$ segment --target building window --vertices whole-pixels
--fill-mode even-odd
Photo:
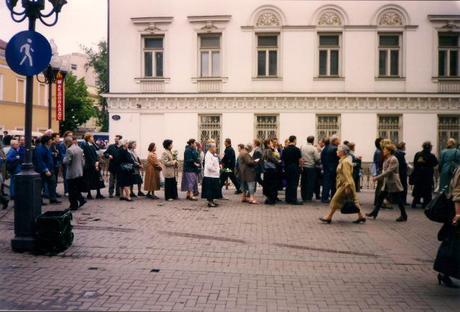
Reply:
[[[402,123],[401,125],[402,120],[401,116],[397,115],[378,115],[378,137],[386,139],[390,139],[392,143],[397,144],[402,138],[402,133],[401,135],[402,127]]]
[[[460,140],[460,115],[445,115],[443,116],[438,116],[438,152],[439,152],[446,147],[447,140],[450,138],[454,138],[458,143]]]
[[[439,77],[459,77],[459,33],[440,33],[438,37],[438,73]]]
[[[336,34],[320,34],[319,37],[319,76],[325,76],[338,77],[340,72],[340,35]]]
[[[143,37],[143,51],[144,77],[163,77],[163,59],[164,55],[163,44],[163,37]]]
[[[318,140],[331,137],[333,135],[340,135],[340,115],[317,115],[317,121],[316,128],[317,136]]]
[[[75,64],[71,64],[71,70],[77,70],[77,65]]]
[[[199,134],[200,140],[204,145],[210,139],[215,140],[218,152],[220,148],[221,136],[221,115],[199,115]]]
[[[212,35],[199,35],[200,48],[200,77],[221,77],[221,34],[214,34]]]
[[[263,142],[264,140],[273,138],[278,137],[279,121],[279,115],[255,115],[255,137]]]
[[[25,103],[25,80],[23,79],[17,79],[16,98],[16,102],[19,103]]]
[[[400,46],[400,35],[396,34],[379,34],[379,77],[400,77],[400,61],[401,57]]]
[[[47,105],[46,100],[46,89],[45,84],[39,84],[39,105],[45,106]]]
[[[278,74],[278,35],[267,35],[257,35],[257,77],[276,77]]]

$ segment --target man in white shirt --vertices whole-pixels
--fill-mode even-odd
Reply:
[[[303,168],[301,178],[301,193],[303,201],[311,201],[315,190],[316,181],[317,177],[316,165],[320,162],[320,155],[317,148],[313,145],[314,141],[314,137],[310,135],[307,139],[307,145],[301,147],[302,165]]]

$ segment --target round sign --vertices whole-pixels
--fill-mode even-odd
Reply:
[[[112,118],[114,121],[117,121],[121,119],[121,116],[119,115],[113,115]]]
[[[22,31],[13,36],[6,46],[5,57],[6,55],[6,60],[10,68],[15,72],[21,75],[28,76],[33,76],[42,72],[50,63],[52,52],[51,47],[47,39],[39,33],[34,31]]]

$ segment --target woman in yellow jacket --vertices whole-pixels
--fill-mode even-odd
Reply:
[[[330,205],[331,210],[330,210],[329,214],[319,219],[325,223],[331,223],[333,215],[336,211],[341,209],[347,200],[352,200],[359,209],[358,215],[358,219],[352,222],[357,224],[366,222],[366,218],[362,215],[359,201],[355,191],[356,190],[352,172],[353,174],[353,167],[349,156],[350,152],[349,146],[342,145],[337,148],[337,154],[340,159],[339,164],[337,168],[336,185],[337,190],[332,199]]]

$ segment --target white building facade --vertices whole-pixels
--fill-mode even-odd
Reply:
[[[136,0],[136,5],[122,0],[109,0],[109,47],[110,91],[107,95],[110,115],[110,135],[120,134],[138,142],[139,153],[145,158],[149,142],[156,142],[159,149],[164,138],[173,139],[180,156],[187,140],[192,137],[204,142],[210,136],[218,141],[222,150],[224,138],[230,137],[235,144],[251,142],[253,138],[277,137],[282,141],[290,135],[297,135],[300,146],[309,134],[321,137],[337,133],[342,138],[356,143],[357,151],[367,162],[372,159],[374,138],[380,136],[406,142],[409,160],[419,150],[423,141],[430,140],[436,151],[449,137],[459,137],[460,99],[460,1],[336,1],[242,0],[223,1],[207,0]]]

